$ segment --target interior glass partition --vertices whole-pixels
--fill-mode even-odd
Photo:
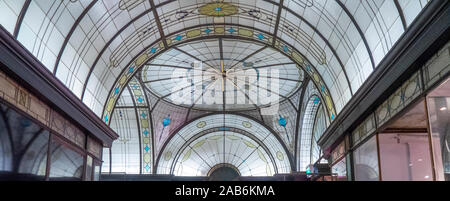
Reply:
[[[47,155],[49,136],[49,132],[26,117],[0,101],[0,179],[4,178],[6,179],[10,178],[30,180],[44,180],[46,173]]]
[[[346,157],[343,158],[335,164],[333,165],[331,169],[333,174],[335,174],[336,177],[337,175],[337,180],[340,181],[347,181],[347,166]]]
[[[355,181],[379,181],[379,171],[377,151],[377,141],[375,136],[374,136],[355,150],[353,154]]]
[[[86,181],[90,181],[92,180],[93,170],[93,161],[92,157],[88,155],[87,157],[86,164],[85,175],[85,179]]]
[[[450,79],[448,79],[429,94],[427,98],[427,102],[429,119],[430,128],[432,136],[433,154],[434,158],[436,175],[436,179],[440,181],[450,181],[450,110]]]
[[[381,177],[383,181],[434,181],[432,162],[430,138],[427,119],[425,101],[421,100],[417,103],[411,104],[394,119],[390,121],[387,125],[383,126],[383,130],[378,135],[379,150]]]
[[[71,149],[66,145],[65,145],[58,140],[53,138],[51,144],[50,152],[51,158],[50,157],[51,162],[50,173],[50,180],[82,180],[83,173],[83,169],[84,157],[82,154],[75,151]]]
[[[94,164],[93,180],[94,181],[98,181],[100,180],[101,168],[101,164],[102,166],[101,162],[97,161],[95,161]]]

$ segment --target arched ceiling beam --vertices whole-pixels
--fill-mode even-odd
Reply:
[[[222,81],[222,96],[223,110],[225,113],[226,109],[226,92],[225,94],[226,88],[226,80],[227,80],[225,76],[223,76]],[[220,57],[221,73],[224,73],[224,69],[223,52],[223,39],[221,38],[219,38],[219,45],[220,53]]]
[[[219,38],[220,59],[222,63],[224,58],[223,53],[223,43],[222,38]],[[192,109],[196,104],[197,101],[203,96],[206,91],[206,88],[202,93],[202,94],[192,105],[189,109],[185,119],[187,120]],[[260,52],[261,51],[267,47],[265,45],[264,47],[254,52],[242,60],[243,61]],[[223,94],[223,111],[225,111],[226,103],[225,95],[225,91],[224,89],[222,96]],[[174,48],[190,56],[199,61],[201,60],[193,56],[186,52],[179,49],[179,48],[176,47]],[[261,117],[261,119],[263,119],[260,111],[260,108],[252,101],[253,106],[254,106],[260,115]],[[252,100],[240,89],[239,89],[246,97],[247,99]],[[224,80],[224,86],[226,80]],[[210,86],[211,85],[208,85],[208,89]]]
[[[223,51],[224,53],[223,46],[223,39],[221,38],[219,38],[219,46],[220,60],[223,61],[224,59],[224,58]]]
[[[31,2],[31,0],[26,0],[26,1],[23,6],[17,20],[14,31],[13,35],[16,40],[18,37],[19,32],[23,22],[23,20],[28,9]]]
[[[165,48],[167,49],[168,47],[167,40],[166,42],[166,37],[164,33],[164,31],[162,27],[160,19],[157,11],[157,7],[155,5],[153,0],[149,0],[152,10],[152,12],[154,16],[155,21],[157,25],[160,35],[161,38]],[[159,4],[158,6],[160,6]]]
[[[375,62],[371,51],[367,40],[359,25],[356,21],[354,17],[347,8],[341,1],[342,0],[335,0],[340,6],[344,11],[350,19],[357,30],[365,45],[367,51],[369,55],[370,60],[372,65],[372,68],[375,69]]]
[[[294,144],[295,142],[294,149],[294,160],[295,170],[298,170],[298,157],[299,137],[299,133],[300,127],[303,122],[301,118],[302,112],[302,106],[304,98],[303,98],[308,88],[308,83],[310,82],[310,78],[308,77],[306,77],[304,81],[303,87],[300,89],[302,90],[301,93],[299,100],[299,109],[297,113],[296,121],[296,125],[294,139]]]
[[[407,25],[405,17],[402,9],[398,0],[394,0],[394,3],[396,7],[400,17],[403,27],[406,32],[407,29]]]
[[[79,17],[77,19],[73,25],[65,38],[62,46],[58,54],[53,72],[53,73],[55,76],[61,59],[63,54],[70,39],[76,29],[80,23],[81,21],[95,4],[96,4],[98,0],[93,0],[83,11]]]
[[[178,66],[173,65],[159,64],[145,64],[148,66],[164,67],[166,67],[177,68],[189,70],[193,68],[192,67],[188,67]]]
[[[274,31],[273,38],[279,38],[277,37],[279,26],[280,21],[281,17],[281,14],[284,3],[284,0],[280,0],[278,7],[278,9],[275,25]],[[273,40],[272,42],[272,46],[275,46],[276,42],[276,40]]]

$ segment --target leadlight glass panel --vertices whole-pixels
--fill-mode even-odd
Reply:
[[[379,168],[378,163],[377,144],[377,140],[375,136],[369,140],[356,149],[353,153],[353,158],[354,164],[353,164],[355,179],[357,181],[379,181]]]
[[[21,174],[37,176],[41,180],[46,173],[47,156],[49,136],[49,132],[34,122],[29,118],[24,116],[17,112],[12,108],[0,103],[0,172],[6,175],[10,173],[15,174]]]
[[[279,173],[285,173],[290,172],[290,164],[288,156],[280,143],[273,134],[268,131],[265,127],[254,121],[241,116],[233,115],[229,114],[225,115],[221,115],[217,114],[204,117],[194,121],[180,130],[172,138],[161,153],[161,157],[158,162],[157,174],[170,174],[172,165],[177,159],[174,157],[184,157],[177,154],[187,141],[193,138],[196,134],[213,129],[219,129],[223,135],[224,132],[235,129],[242,130],[238,132],[250,133],[254,138],[259,140],[266,147],[272,158],[276,158],[272,162],[277,168]],[[221,146],[219,142],[218,146]]]
[[[58,140],[52,139],[50,150],[50,159],[51,163],[50,170],[50,175],[49,173],[50,180],[81,180],[83,175],[84,168],[83,164],[85,159],[81,154],[62,144]]]

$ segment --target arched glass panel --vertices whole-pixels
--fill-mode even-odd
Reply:
[[[211,150],[207,150],[206,152],[220,151],[225,158],[217,157],[203,157],[204,160],[197,161],[195,168],[188,170],[192,173],[203,175],[208,167],[212,167],[209,163],[229,163],[237,167],[240,167],[237,161],[241,161],[246,163],[248,167],[254,167],[253,162],[258,165],[261,161],[271,166],[270,173],[290,173],[291,167],[289,159],[284,147],[276,137],[267,128],[255,121],[242,116],[227,114],[217,114],[200,118],[183,127],[171,138],[162,151],[158,160],[157,169],[157,174],[172,174],[172,168],[184,158],[189,159],[189,155],[191,154],[197,157],[203,156],[204,152],[198,151],[195,153],[190,145],[196,147],[208,143],[217,144],[209,146]],[[199,140],[197,136],[205,132],[214,134],[218,139],[205,137]],[[254,171],[254,173],[259,171],[258,175],[267,174],[269,169]],[[181,174],[184,170],[173,169],[177,171]],[[194,138],[196,143],[190,142]],[[252,172],[242,170],[241,173],[248,172]],[[223,143],[225,143],[225,152],[224,148]],[[209,160],[217,160],[213,162]],[[200,169],[203,171],[195,171]]]
[[[315,119],[314,127],[313,129],[311,143],[312,143],[311,148],[311,156],[310,163],[312,164],[316,162],[320,157],[322,153],[321,154],[321,149],[318,145],[317,143],[320,138],[326,129],[326,122],[325,120],[326,116],[325,116],[323,107],[319,107],[319,109],[317,115]]]

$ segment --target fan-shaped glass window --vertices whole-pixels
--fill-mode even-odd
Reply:
[[[237,133],[228,131],[224,132],[219,131],[208,134],[193,141],[182,150],[178,158],[174,168],[174,174],[177,176],[207,176],[211,169],[215,166],[221,164],[230,164],[238,169],[242,176],[273,176],[275,168],[273,162],[263,145],[259,144],[254,140],[244,135]]]
[[[242,176],[271,176],[277,173],[287,173],[291,172],[291,164],[290,159],[285,148],[278,137],[264,126],[255,121],[239,115],[223,114],[217,114],[200,118],[190,123],[179,130],[167,143],[161,152],[157,165],[157,174],[168,174],[198,176],[206,176],[212,167],[218,164],[229,164],[239,169]]]
[[[208,174],[210,182],[211,181],[237,181],[240,176],[240,172],[239,172],[238,168],[235,167],[229,164],[220,164],[213,167]]]
[[[353,154],[354,164],[354,172],[356,181],[379,181],[379,168],[378,164],[377,145],[377,141],[376,137],[372,137],[372,138],[356,149]]]
[[[82,179],[84,168],[83,170],[84,157],[79,153],[71,149],[67,145],[63,145],[57,137],[52,137],[52,141],[50,151],[51,162],[50,175],[49,173],[50,180],[80,180]]]

